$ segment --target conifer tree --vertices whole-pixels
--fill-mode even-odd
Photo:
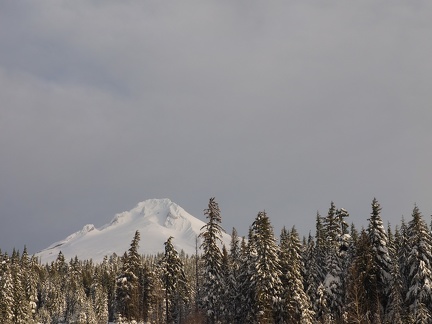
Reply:
[[[319,309],[318,304],[319,299],[318,290],[319,287],[323,281],[322,275],[320,273],[320,268],[318,264],[318,250],[312,237],[309,233],[309,236],[306,247],[303,253],[304,266],[303,267],[303,281],[304,289],[311,303],[312,309],[316,315]],[[282,246],[282,239],[280,243]],[[282,257],[281,259],[282,263],[283,261]]]
[[[342,311],[344,303],[344,297],[343,274],[343,270],[341,265],[342,261],[339,254],[336,252],[333,253],[328,256],[328,266],[329,270],[323,284],[324,284],[326,297],[328,306],[330,310],[334,321],[341,321],[342,316],[343,312]]]
[[[29,323],[32,321],[31,306],[30,301],[27,300],[26,295],[24,281],[24,277],[28,274],[23,272],[26,270],[21,267],[20,260],[19,252],[14,250],[11,259],[10,267],[12,278],[13,293],[12,316],[12,321],[15,323]]]
[[[280,315],[282,305],[281,300],[282,288],[280,263],[278,255],[278,247],[275,240],[272,227],[269,218],[265,212],[259,212],[252,226],[256,248],[255,268],[251,276],[251,280],[254,286],[255,302],[254,306],[257,313],[257,321],[260,323],[276,323]]]
[[[240,277],[241,271],[240,273],[242,258],[242,254],[240,244],[240,240],[237,233],[237,230],[233,227],[231,236],[228,270],[229,271],[226,284],[227,286],[227,294],[226,303],[228,307],[227,311],[232,319],[233,323],[239,323],[241,319],[240,315],[241,303],[241,295],[240,291],[241,287]]]
[[[332,201],[327,215],[324,219],[324,223],[325,239],[327,244],[330,248],[331,249],[337,249],[338,245],[338,240],[341,234],[341,229],[340,222],[339,224],[340,219],[337,215],[337,210],[335,205],[333,201]]]
[[[392,261],[391,268],[391,280],[389,290],[389,295],[388,304],[386,308],[386,312],[385,316],[387,321],[392,323],[399,324],[403,324],[403,299],[402,295],[403,291],[402,280],[400,273],[399,263],[397,251],[397,246],[396,233],[398,233],[398,229],[396,227],[396,232],[394,236],[391,229],[390,223],[389,222],[387,231],[388,235],[388,248],[390,256]]]
[[[101,278],[96,276],[93,281],[90,292],[90,296],[92,301],[95,319],[97,323],[106,323],[109,321],[108,300],[108,296],[101,283],[100,284]]]
[[[225,245],[223,245],[222,250],[222,257],[221,270],[223,278],[222,292],[221,313],[221,322],[228,323],[232,322],[232,318],[234,317],[234,313],[232,312],[231,296],[230,292],[232,280],[231,275],[231,267],[229,255]]]
[[[405,321],[402,320],[405,318],[404,313],[403,300],[402,291],[403,287],[399,269],[399,264],[397,260],[393,259],[391,277],[390,290],[386,314],[387,321],[390,323],[401,324]]]
[[[224,232],[221,226],[221,219],[220,210],[218,205],[214,198],[210,198],[208,208],[204,212],[208,221],[206,225],[201,228],[201,232],[199,236],[202,240],[201,247],[203,251],[202,259],[204,270],[203,276],[202,295],[203,306],[208,320],[210,323],[214,323],[218,322],[221,316],[221,298],[223,294],[223,276],[221,267],[222,261],[222,254],[218,244],[222,243],[222,232]]]
[[[55,271],[60,277],[65,278],[68,271],[68,265],[65,260],[65,258],[62,252],[60,251],[58,255],[54,264]],[[63,285],[64,285],[66,281],[63,281]]]
[[[362,230],[358,238],[356,246],[354,250],[353,260],[348,269],[347,275],[346,298],[346,303],[344,309],[344,314],[345,318],[348,323],[370,323],[371,304],[371,300],[376,300],[375,290],[371,289],[371,285],[374,284],[373,279],[370,275],[373,264],[373,255],[369,240],[365,231],[366,230]]]
[[[408,291],[406,297],[406,302],[410,313],[413,314],[416,321],[423,320],[425,324],[431,319],[432,311],[432,239],[428,228],[417,206],[415,206],[412,213],[412,218],[408,225],[407,233],[410,250],[407,262],[407,268],[410,269],[408,276]]]
[[[323,284],[325,288],[325,294],[327,301],[327,306],[330,310],[333,320],[340,321],[342,317],[342,310],[344,303],[344,284],[343,280],[344,270],[341,253],[342,230],[346,230],[347,226],[344,219],[349,214],[345,212],[339,212],[336,208],[334,202],[332,202],[327,215],[324,220],[324,225],[326,241],[326,274]]]
[[[23,287],[25,294],[25,299],[29,304],[30,319],[33,320],[34,315],[37,310],[37,301],[38,303],[37,294],[37,277],[36,271],[37,263],[34,257],[30,258],[28,254],[26,246],[25,245],[23,252],[21,256],[20,265],[20,270],[22,274],[21,278]]]
[[[50,319],[54,322],[61,322],[65,320],[66,302],[65,292],[66,288],[67,274],[67,265],[64,267],[57,264],[61,262],[64,263],[64,258],[57,258],[57,261],[52,263],[48,270],[48,274],[46,278],[42,284],[41,293],[41,301],[40,301],[43,314],[49,314]],[[59,256],[63,256],[61,253]],[[62,270],[60,273],[60,268]]]
[[[165,253],[161,263],[163,274],[162,280],[164,285],[165,293],[165,299],[166,305],[165,309],[166,315],[166,323],[180,323],[185,316],[186,305],[189,301],[189,296],[187,280],[184,270],[184,265],[172,243],[173,237],[169,237],[165,244]]]
[[[139,291],[139,318],[143,320],[144,322],[148,322],[150,317],[152,316],[153,308],[155,304],[156,300],[155,291],[155,276],[154,269],[151,269],[146,261],[141,261],[141,266],[138,273]]]
[[[325,277],[326,273],[326,255],[327,251],[326,234],[323,223],[323,219],[317,211],[316,220],[315,246],[316,256],[316,262],[318,267],[317,278],[319,281],[318,285],[322,283]]]
[[[85,295],[81,284],[81,269],[80,264],[77,257],[70,261],[68,271],[67,280],[64,293],[66,301],[65,318],[66,322],[75,322],[79,321],[81,313],[83,312],[84,296]]]
[[[14,290],[10,264],[10,260],[6,252],[2,257],[0,265],[0,323],[6,323],[11,322],[13,318],[13,290]]]
[[[304,290],[302,274],[301,274],[303,266],[301,256],[301,246],[298,234],[294,226],[289,234],[285,227],[282,230],[280,240],[280,262],[282,275],[281,276],[282,288],[283,286],[282,295],[283,310],[282,313],[282,321],[286,323],[313,323],[313,313],[311,304],[308,296]]]
[[[316,217],[316,223],[315,242],[314,247],[309,251],[313,256],[312,262],[316,264],[316,270],[314,273],[308,272],[304,276],[308,282],[306,289],[306,291],[312,303],[312,306],[316,317],[320,316],[320,314],[326,311],[320,309],[325,306],[327,309],[327,303],[320,302],[321,298],[325,298],[323,289],[318,290],[318,287],[324,288],[323,283],[327,272],[326,265],[326,258],[328,250],[326,240],[326,235],[323,223],[323,217],[320,216],[319,212],[317,212]]]
[[[322,283],[318,286],[317,297],[318,297],[316,301],[315,302],[314,309],[318,309],[315,313],[315,317],[317,321],[317,323],[321,323],[324,324],[333,322],[333,317],[332,319],[330,308],[328,307],[327,300],[326,288],[325,288],[323,283]]]
[[[140,291],[138,275],[141,267],[141,261],[138,253],[140,234],[138,230],[137,230],[131,243],[127,254],[125,253],[123,260],[123,264],[121,273],[117,279],[116,304],[116,309],[118,314],[129,321],[135,320],[139,320],[139,313]]]
[[[352,223],[350,229],[350,234],[353,245],[355,246],[357,243],[359,235],[358,231],[355,226],[354,223]]]
[[[402,296],[405,297],[408,291],[409,285],[408,279],[410,270],[407,261],[409,257],[410,251],[410,245],[408,241],[408,237],[407,230],[408,232],[408,227],[403,217],[402,216],[401,222],[400,229],[395,235],[395,244],[398,261],[399,265],[399,269],[402,283]],[[406,311],[406,309],[403,310]]]
[[[239,272],[239,292],[240,308],[236,317],[237,321],[236,323],[253,323],[256,317],[255,308],[255,304],[256,300],[255,296],[256,284],[252,279],[252,274],[255,273],[257,253],[256,250],[256,244],[252,227],[249,227],[248,236],[247,244],[245,238],[242,239],[241,246],[241,254],[240,258],[241,262]]]
[[[116,294],[116,281],[118,269],[118,258],[115,254],[108,257],[104,257],[102,263],[98,266],[99,270],[99,279],[101,284],[104,291],[106,291],[107,297],[108,317],[109,321],[113,321],[115,316]]]
[[[337,223],[338,223],[340,227],[340,231],[341,235],[348,234],[348,230],[349,226],[345,219],[350,216],[349,215],[348,211],[343,208],[339,209],[336,212]]]
[[[385,311],[385,309],[388,303],[389,292],[389,288],[391,281],[391,259],[388,248],[388,239],[386,231],[384,228],[380,213],[382,208],[375,197],[372,203],[372,212],[369,220],[369,224],[367,230],[368,237],[373,255],[372,268],[370,271],[369,276],[374,279],[374,285],[370,286],[376,290],[372,293],[376,298],[375,306],[372,311],[375,315],[376,318],[380,318],[382,321]]]

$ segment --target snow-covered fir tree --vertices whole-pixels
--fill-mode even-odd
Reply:
[[[1,261],[0,268],[0,322],[3,323],[11,322],[13,318],[13,290],[14,290],[10,264],[10,260],[6,252],[0,260]]]
[[[28,302],[26,294],[24,278],[28,274],[26,271],[27,269],[22,268],[20,260],[19,252],[14,250],[11,258],[10,269],[12,277],[13,294],[12,315],[12,323],[29,323],[33,322],[32,315],[32,311],[30,302]]]
[[[224,231],[221,225],[221,216],[219,207],[214,198],[210,198],[207,209],[204,212],[208,221],[206,225],[202,227],[201,232],[199,236],[202,240],[201,247],[203,251],[202,259],[204,271],[201,297],[202,299],[202,305],[205,311],[207,318],[210,323],[218,323],[222,314],[222,302],[221,298],[223,295],[223,275],[221,267],[222,263],[222,253],[219,245],[222,241],[222,234]]]
[[[239,323],[241,320],[240,313],[241,315],[241,295],[240,290],[241,288],[240,273],[242,259],[242,255],[240,243],[240,239],[235,228],[233,228],[231,233],[230,250],[228,258],[229,265],[228,268],[228,276],[226,276],[226,299],[225,299],[227,311],[233,323]]]
[[[101,264],[97,266],[97,278],[101,285],[103,290],[106,291],[107,298],[108,316],[109,321],[113,321],[115,316],[116,294],[116,281],[119,265],[119,259],[116,254],[112,254],[109,258],[105,256]]]
[[[116,302],[116,311],[117,317],[130,321],[135,320],[139,320],[140,311],[139,307],[140,299],[140,285],[138,276],[141,268],[141,261],[138,252],[140,237],[139,231],[137,230],[131,243],[128,253],[124,253],[122,270],[117,279]]]
[[[22,279],[22,285],[25,291],[25,301],[29,304],[30,318],[29,322],[33,321],[37,311],[37,307],[38,299],[37,295],[38,275],[38,267],[37,259],[33,256],[34,257],[29,257],[26,246],[25,246],[21,257],[20,264],[20,269],[23,274]]]
[[[48,274],[43,282],[42,281],[40,294],[41,298],[40,303],[42,311],[40,313],[45,314],[43,315],[49,314],[50,319],[54,322],[60,323],[65,320],[66,312],[66,300],[68,273],[69,269],[63,255],[60,251],[57,258],[47,269]]]
[[[221,315],[221,323],[227,323],[232,322],[232,318],[234,318],[234,314],[232,310],[232,305],[230,300],[231,298],[231,291],[230,293],[232,281],[231,272],[231,264],[230,259],[227,248],[223,244],[222,250],[222,254],[221,271],[223,278],[222,294]]]
[[[253,236],[256,247],[256,251],[255,264],[250,279],[253,283],[254,291],[254,306],[256,314],[256,319],[258,323],[277,323],[280,317],[282,306],[282,283],[280,279],[282,274],[280,266],[279,255],[279,249],[274,236],[273,229],[267,214],[264,212],[259,212],[252,225]]]
[[[320,298],[320,292],[319,288],[322,284],[324,279],[322,271],[323,267],[319,267],[320,251],[313,238],[310,233],[303,253],[303,257],[302,257],[304,265],[302,268],[304,289],[308,297],[311,304],[312,310],[316,319],[318,318],[318,313],[321,306],[319,302]]]
[[[288,323],[313,323],[314,315],[309,297],[304,290],[302,272],[303,264],[301,246],[299,236],[294,226],[289,233],[284,226],[281,233],[279,255],[281,269],[282,295],[282,308],[281,317],[279,322]]]
[[[405,301],[408,308],[409,312],[417,323],[429,323],[432,315],[432,242],[430,232],[417,206],[415,206],[412,213],[412,218],[408,225],[407,232],[408,242],[410,250],[407,261],[407,267],[409,271],[407,280],[408,284],[408,290]]]
[[[247,242],[243,237],[241,244],[241,254],[240,258],[241,262],[239,272],[239,290],[240,308],[236,317],[237,323],[252,323],[256,317],[255,310],[255,286],[256,282],[252,281],[252,275],[255,271],[255,266],[257,254],[256,249],[256,244],[252,227],[250,227],[248,233],[248,238]]]
[[[401,218],[400,228],[397,228],[395,232],[395,240],[394,244],[396,252],[396,259],[398,263],[399,271],[401,280],[402,288],[401,293],[404,299],[408,291],[409,286],[408,279],[410,270],[407,262],[410,252],[410,244],[408,244],[408,240],[407,229],[408,227],[405,221],[404,217]],[[404,307],[403,311],[405,314],[408,310]]]
[[[325,277],[326,273],[326,255],[327,251],[326,234],[323,223],[323,218],[317,211],[316,220],[315,246],[315,252],[317,267],[318,267],[317,278],[319,280],[318,285],[322,283]],[[314,296],[309,296],[312,297]]]
[[[374,305],[377,298],[374,294],[376,290],[370,288],[374,284],[373,277],[370,276],[371,270],[373,266],[373,254],[370,243],[365,230],[362,230],[359,235],[350,266],[348,267],[346,283],[347,282],[345,294],[346,298],[344,309],[344,319],[349,323],[371,323],[371,311],[373,308],[370,304]]]
[[[386,308],[386,313],[385,315],[386,321],[393,323],[402,324],[403,322],[403,289],[402,278],[400,272],[398,256],[397,251],[397,246],[396,235],[393,234],[390,224],[388,224],[388,248],[392,262],[391,283],[390,281],[388,304]],[[396,227],[396,233],[399,231]]]
[[[165,292],[165,304],[166,322],[167,324],[174,323],[181,323],[186,316],[186,306],[189,301],[189,296],[187,280],[184,270],[184,265],[172,243],[173,237],[169,237],[165,244],[165,253],[161,262],[162,274],[162,280]]]
[[[325,265],[326,275],[323,282],[325,289],[325,295],[327,300],[326,304],[330,311],[332,320],[337,321],[341,321],[342,317],[342,310],[344,303],[344,284],[343,279],[344,271],[341,252],[342,229],[344,228],[344,217],[339,216],[334,202],[332,202],[327,215],[324,219],[324,227],[326,252],[325,256]],[[321,313],[319,309],[317,313]]]
[[[337,210],[335,205],[332,200],[327,216],[323,218],[323,223],[325,239],[326,244],[329,248],[334,250],[338,248],[338,242],[340,235],[341,237],[342,232],[340,224],[340,219],[337,215]]]
[[[389,293],[390,293],[389,289],[392,278],[391,277],[392,267],[390,254],[388,248],[388,237],[381,218],[381,207],[376,198],[374,198],[372,202],[372,212],[369,221],[367,232],[368,237],[373,254],[372,267],[370,274],[371,278],[374,278],[374,283],[372,286],[375,290],[372,294],[377,296],[377,300],[376,307],[371,311],[375,314],[374,316],[382,321],[388,304]]]
[[[154,305],[157,305],[157,296],[155,296],[155,273],[154,269],[152,270],[145,260],[141,260],[141,266],[138,271],[139,293],[139,318],[145,322],[148,322],[150,318],[154,316]]]
[[[109,321],[108,302],[108,295],[101,282],[101,278],[97,275],[96,275],[91,286],[90,293],[90,297],[92,302],[94,313],[95,319],[97,323],[106,323]]]
[[[322,303],[319,302],[324,290],[317,289],[322,285],[326,275],[326,262],[327,248],[324,225],[323,224],[323,218],[317,211],[316,218],[316,225],[315,240],[309,239],[305,252],[305,260],[309,265],[305,265],[304,280],[306,293],[307,293],[312,304],[314,313],[317,318],[321,312]],[[313,267],[314,271],[307,271],[308,267]]]
[[[88,315],[87,312],[88,311],[87,306],[88,301],[86,296],[82,282],[82,269],[79,261],[76,257],[75,259],[70,261],[66,287],[66,295],[65,293],[66,298],[65,321],[71,323],[86,323]]]

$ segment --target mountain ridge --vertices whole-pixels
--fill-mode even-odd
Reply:
[[[34,254],[43,264],[53,262],[61,251],[67,261],[76,256],[81,260],[91,259],[95,262],[101,262],[105,256],[109,256],[114,253],[121,255],[128,250],[131,241],[136,230],[140,232],[141,236],[139,252],[143,254],[156,254],[164,251],[164,243],[172,235],[173,243],[178,252],[182,250],[189,255],[196,253],[196,241],[201,229],[206,223],[193,216],[168,198],[162,199],[150,199],[140,202],[131,210],[116,214],[110,223],[97,228],[92,224],[87,224],[80,230],[71,234],[64,239],[52,244],[45,249]],[[228,245],[230,240],[229,235],[223,233],[223,243]],[[198,246],[202,242],[198,238]]]

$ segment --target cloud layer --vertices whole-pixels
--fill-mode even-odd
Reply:
[[[326,214],[331,200],[351,213],[351,220],[359,226],[366,224],[372,199],[375,195],[382,204],[384,221],[398,223],[403,213],[407,219],[416,201],[426,217],[432,213],[431,165],[432,75],[432,23],[429,16],[432,5],[427,1],[363,1],[359,2],[323,1],[186,1],[176,2],[142,1],[47,1],[6,2],[0,5],[0,160],[0,216],[5,225],[0,228],[0,249],[7,250],[27,244],[32,253],[90,223],[99,226],[109,221],[115,213],[131,209],[137,202],[150,198],[168,197],[200,219],[209,197],[216,196],[222,210],[223,224],[229,232],[233,225],[244,235],[259,210],[267,210],[278,234],[281,227],[295,225],[303,235],[313,231],[316,211]]]

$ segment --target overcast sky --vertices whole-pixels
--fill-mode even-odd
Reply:
[[[230,232],[233,226],[244,236],[259,211],[266,210],[278,236],[282,226],[296,226],[303,236],[314,230],[317,211],[326,216],[331,201],[349,211],[351,219],[359,228],[367,224],[374,196],[381,204],[383,222],[397,225],[403,215],[409,221],[415,202],[429,224],[432,210],[432,2],[428,0],[408,1],[309,1],[193,0],[171,1],[52,0],[32,1],[0,1],[0,249],[7,251],[27,245],[30,253],[34,253],[91,223],[98,227],[110,222],[116,213],[132,209],[138,202],[151,198],[169,198],[201,220],[210,197],[215,196],[221,208],[224,229]]]

